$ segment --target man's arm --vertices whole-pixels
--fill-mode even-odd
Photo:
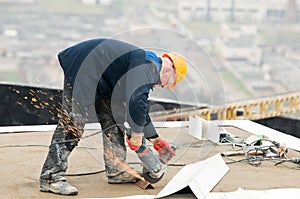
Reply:
[[[158,153],[159,155],[160,160],[165,163],[166,163],[172,159],[175,155],[175,151],[173,147],[171,147],[169,143],[165,140],[160,137],[157,132],[154,126],[148,113],[147,112],[146,120],[146,124],[143,131],[146,139],[148,139],[153,145],[153,146]]]

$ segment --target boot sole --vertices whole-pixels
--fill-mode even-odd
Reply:
[[[78,193],[78,191],[76,191],[68,193],[63,193],[53,190],[51,190],[50,186],[44,187],[46,186],[40,186],[40,191],[43,192],[48,192],[57,194],[62,195],[77,195]]]

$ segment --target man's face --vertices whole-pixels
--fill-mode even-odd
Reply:
[[[170,88],[175,85],[176,77],[176,72],[172,62],[169,58],[165,57],[163,57],[162,60],[162,68],[160,73],[161,83],[161,87],[165,87]]]

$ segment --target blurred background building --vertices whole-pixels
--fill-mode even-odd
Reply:
[[[178,92],[186,102],[208,103],[212,97],[218,94],[222,88],[227,101],[235,101],[292,92],[300,90],[298,82],[300,71],[300,0],[187,0],[183,1],[175,0],[155,0],[149,1],[127,0],[50,0],[0,0],[0,81],[26,85],[34,85],[43,87],[62,88],[62,71],[59,66],[56,56],[58,52],[71,45],[86,39],[101,37],[111,37],[123,39],[138,45],[142,45],[160,53],[162,49],[177,50],[185,54],[193,66],[187,84],[197,90],[193,95],[189,95],[188,89],[180,88]],[[162,96],[161,92],[157,91],[152,94],[169,99],[173,98],[172,94]]]

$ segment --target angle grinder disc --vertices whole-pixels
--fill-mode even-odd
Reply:
[[[142,175],[146,181],[147,181],[153,184],[159,182],[162,178],[164,175],[163,173],[159,178],[154,178],[151,176],[149,171],[144,167],[143,166],[143,171]]]

